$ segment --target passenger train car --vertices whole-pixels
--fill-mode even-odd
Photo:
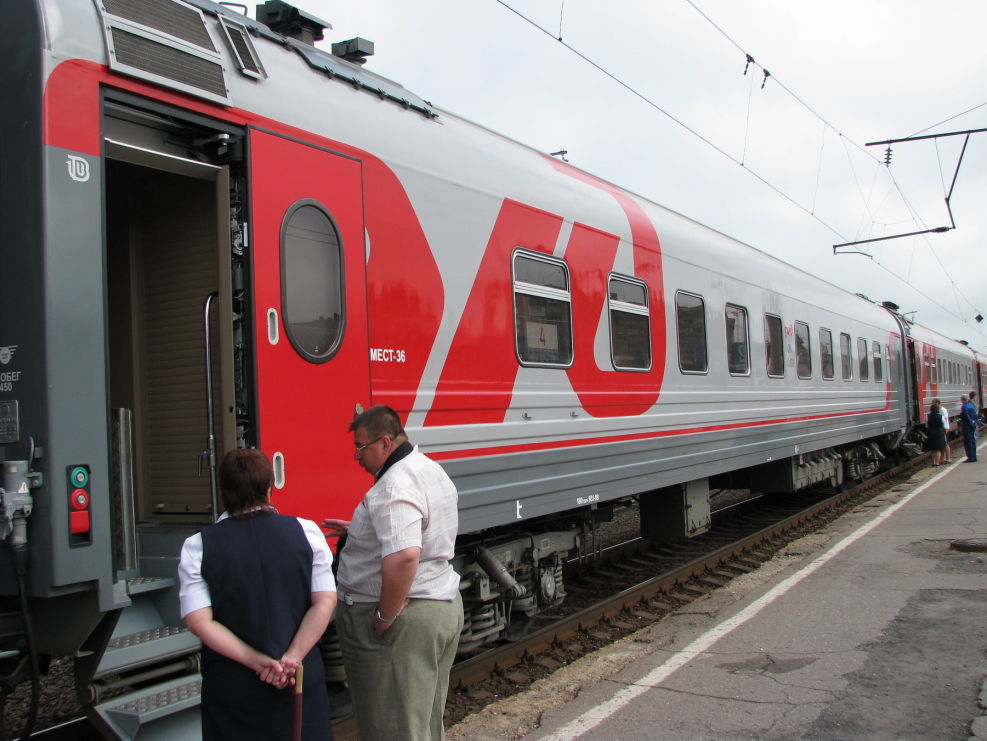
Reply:
[[[327,23],[281,2],[258,6],[258,21],[207,0],[6,0],[0,32],[0,444],[4,465],[0,586],[3,647],[27,645],[34,654],[75,656],[78,690],[94,722],[108,738],[194,738],[199,644],[178,619],[175,574],[181,543],[217,515],[215,466],[226,450],[249,445],[265,450],[275,464],[275,504],[281,512],[315,519],[349,517],[370,482],[354,460],[347,425],[360,410],[384,402],[399,411],[414,444],[445,467],[460,491],[460,532],[456,562],[467,612],[461,651],[524,634],[534,615],[565,598],[562,563],[596,549],[595,527],[621,502],[639,500],[643,535],[656,540],[694,536],[709,528],[709,488],[732,486],[779,494],[866,477],[915,444],[932,397],[938,394],[955,415],[960,392],[984,387],[984,357],[863,297],[855,296],[607,182],[446,112],[361,65],[372,46],[362,38],[316,50]],[[330,678],[343,677],[328,635]],[[107,691],[126,685],[139,688],[107,700]]]

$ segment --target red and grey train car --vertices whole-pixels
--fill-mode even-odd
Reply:
[[[180,544],[216,514],[215,461],[237,445],[261,447],[274,461],[278,510],[314,519],[349,516],[368,486],[346,430],[355,413],[378,402],[398,409],[414,443],[446,468],[460,491],[460,570],[467,613],[463,650],[524,632],[533,615],[563,599],[562,562],[594,549],[593,528],[620,501],[639,498],[643,533],[655,539],[693,536],[708,528],[710,484],[778,493],[868,476],[901,447],[938,393],[953,413],[958,392],[983,384],[983,358],[936,333],[620,188],[446,112],[359,64],[369,45],[357,39],[329,54],[310,45],[326,24],[282,3],[267,3],[256,21],[208,0],[7,0],[0,30],[0,444],[4,462],[4,554],[0,574],[6,644],[22,641],[16,569],[32,606],[35,651],[76,657],[80,692],[107,737],[154,738],[194,733],[197,692],[194,638],[180,627],[174,581]],[[119,675],[146,688],[107,701],[105,678]]]

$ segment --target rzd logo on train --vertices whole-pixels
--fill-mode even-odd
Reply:
[[[77,182],[87,182],[90,178],[90,169],[88,161],[84,158],[71,155],[68,155],[67,166],[70,177]]]

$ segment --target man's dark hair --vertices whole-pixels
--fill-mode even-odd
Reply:
[[[218,478],[223,504],[230,515],[236,515],[260,507],[268,507],[267,493],[273,484],[273,471],[271,462],[262,451],[253,449],[235,449],[227,453],[218,469]]]
[[[977,392],[975,391],[971,391],[969,395],[970,402],[974,401],[977,397]]]
[[[393,440],[405,434],[402,424],[398,415],[393,409],[385,405],[376,405],[369,408],[357,416],[349,426],[349,431],[353,432],[362,428],[371,439],[387,436]]]

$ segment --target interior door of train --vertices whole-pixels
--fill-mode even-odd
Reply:
[[[275,488],[271,499],[280,512],[319,521],[325,517],[348,519],[372,481],[354,460],[352,438],[347,428],[357,413],[371,404],[362,174],[360,160],[254,128],[250,130],[250,146],[254,303],[259,445],[275,463]]]
[[[124,142],[129,137],[143,143],[148,138],[138,126],[122,127],[107,114],[107,126],[119,140],[105,140],[108,335],[114,488],[120,512],[128,511],[134,486],[138,521],[207,522],[213,511],[208,460],[202,454],[207,446],[209,409],[214,410],[213,433],[218,457],[236,445],[234,401],[231,283],[229,170]],[[206,336],[210,348],[212,399],[206,379]],[[120,548],[132,548],[132,536],[123,533]],[[204,307],[211,295],[209,313]]]

